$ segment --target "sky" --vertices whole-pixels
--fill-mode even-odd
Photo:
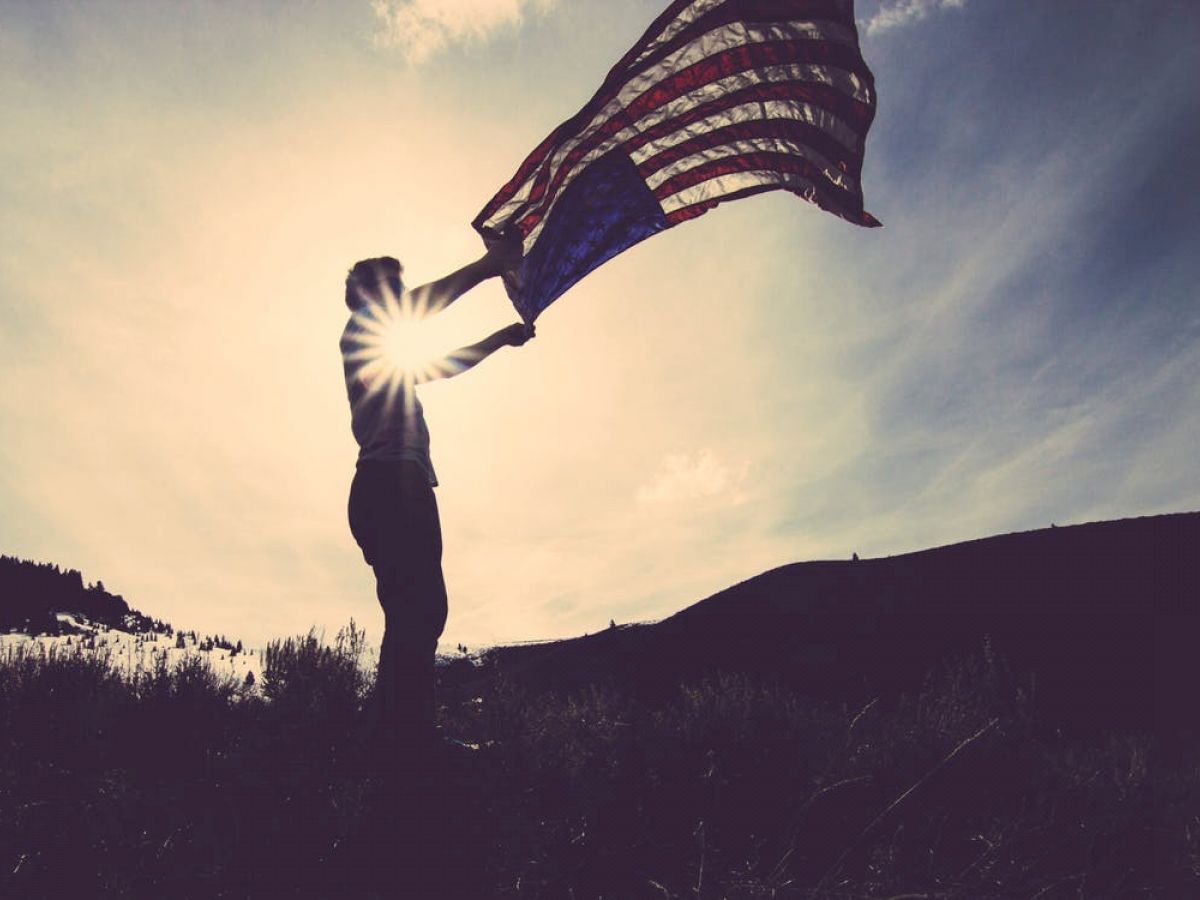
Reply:
[[[542,314],[534,341],[420,391],[433,441],[451,612],[442,647],[577,635],[617,622],[657,619],[774,566],[802,560],[883,556],[1014,530],[1200,508],[1200,175],[1200,6],[1181,1],[859,0],[855,12],[880,99],[863,169],[866,206],[885,226],[861,230],[782,192],[737,201],[645,241],[594,272]],[[383,625],[371,578],[345,522],[355,453],[338,349],[345,271],[360,257],[397,255],[412,286],[477,258],[483,247],[468,223],[540,139],[580,107],[663,6],[656,0],[311,0],[303,3],[0,2],[0,552],[79,569],[151,616],[256,643],[317,628],[331,635],[353,618],[378,640]],[[517,318],[499,283],[485,283],[430,323],[448,348],[472,342]]]

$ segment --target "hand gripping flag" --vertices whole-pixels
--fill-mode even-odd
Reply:
[[[880,225],[864,208],[860,183],[865,137],[875,113],[874,80],[860,53],[851,0],[674,0],[630,51],[614,66],[596,94],[578,113],[555,129],[529,156],[472,223],[487,244],[508,243],[513,255],[503,281],[522,318],[530,322],[574,283],[612,257],[657,232],[700,215],[722,202],[770,190],[785,189],[857,225]]]

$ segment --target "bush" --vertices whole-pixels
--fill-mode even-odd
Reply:
[[[347,627],[340,630],[332,647],[324,644],[322,636],[313,630],[303,637],[272,641],[267,645],[264,655],[262,690],[267,700],[285,708],[291,713],[323,715],[355,709],[361,702],[366,692],[367,680],[362,668],[362,658],[365,648],[365,634],[352,620]]]
[[[370,683],[360,667],[364,639],[352,622],[329,647],[315,633],[271,644],[260,695],[216,676],[197,656],[170,668],[161,656],[136,673],[120,673],[103,652],[10,650],[0,657],[0,896],[441,896],[527,898],[771,898],[935,896],[957,900],[1034,896],[1196,896],[1200,827],[1194,813],[1200,778],[1194,759],[1169,767],[1149,735],[1114,732],[1090,743],[1059,737],[1053,724],[1023,714],[1022,691],[986,651],[944,663],[913,696],[849,708],[735,674],[715,673],[653,699],[599,685],[565,696],[525,690],[493,671],[441,714],[444,731],[482,746],[462,767],[416,773],[392,790],[353,760],[354,718]]]

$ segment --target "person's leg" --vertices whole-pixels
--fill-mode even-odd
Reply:
[[[414,714],[429,735],[433,736],[436,718],[436,683],[435,652],[447,619],[448,608],[447,595],[441,564],[442,542],[436,499],[432,488],[423,480],[413,485],[414,534],[413,563],[416,579],[414,616],[410,626],[413,634],[411,683]]]
[[[388,531],[385,521],[387,510],[395,504],[395,491],[388,478],[386,467],[375,465],[364,465],[357,468],[351,487],[348,508],[348,515],[351,531],[376,579],[377,596],[385,612],[385,625],[377,667],[375,687],[370,703],[364,711],[368,732],[373,740],[393,744],[392,724],[394,720],[396,678],[392,661],[395,655],[391,648],[384,597],[395,589],[385,586],[392,580],[386,573],[397,565],[391,557],[392,544],[386,538]]]
[[[441,570],[441,537],[434,495],[421,468],[414,464],[401,463],[379,467],[362,467],[375,473],[369,479],[373,500],[364,506],[374,506],[371,561],[376,574],[378,598],[385,615],[385,628],[376,680],[377,707],[386,731],[390,731],[396,750],[419,750],[431,743],[435,731],[434,653],[447,616],[446,592]]]
[[[435,497],[423,471],[414,465],[402,467],[401,488],[404,497],[405,521],[403,546],[397,555],[402,559],[401,585],[391,592],[387,606],[390,664],[394,666],[397,715],[401,726],[412,733],[412,744],[428,744],[434,736],[435,718],[435,651],[447,617],[446,591],[441,569],[441,537]]]

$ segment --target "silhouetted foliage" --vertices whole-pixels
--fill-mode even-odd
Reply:
[[[331,896],[791,898],[917,894],[968,900],[1078,892],[1088,896],[1188,896],[1195,889],[1200,840],[1194,818],[1200,775],[1193,764],[1170,766],[1149,734],[1114,731],[1087,742],[1063,738],[1029,712],[1028,686],[1012,678],[1003,660],[988,646],[940,665],[916,692],[851,707],[742,675],[720,673],[678,686],[660,703],[602,684],[567,694],[530,691],[487,662],[470,695],[441,709],[444,731],[481,745],[465,762],[411,774],[411,784],[391,793],[363,761],[355,716],[370,687],[358,666],[362,633],[351,625],[331,648],[314,634],[271,644],[260,695],[214,674],[199,655],[122,674],[104,652],[10,649],[0,663],[0,893],[6,896]]]
[[[1195,659],[1195,571],[1175,549],[1145,539],[1133,563],[1163,580],[1121,575],[1113,552],[1081,583],[1129,606],[1113,618],[1087,615],[1088,595],[1067,577],[1010,598],[1024,574],[980,559],[985,542],[904,558],[786,567],[716,596],[655,626],[623,625],[580,639],[459,657],[441,668],[442,731],[480,748],[396,771],[395,760],[379,760],[360,716],[372,687],[360,664],[365,638],[352,622],[329,647],[316,632],[268,646],[260,686],[217,676],[197,654],[171,668],[161,653],[135,672],[124,672],[91,634],[52,652],[28,644],[0,655],[0,896],[225,897],[669,898],[699,900],[935,897],[948,899],[1200,897],[1200,735],[1163,724],[1195,722],[1194,679],[1163,693],[1147,693],[1158,681],[1093,677],[1109,649],[1127,664],[1151,646],[1157,672],[1186,672]],[[1054,544],[1083,566],[1095,536],[1122,547],[1106,527],[1053,529]],[[1036,575],[1054,571],[1044,543],[1020,535],[997,544],[1009,560],[1037,556]],[[903,620],[891,608],[914,597],[931,605]],[[1147,645],[1138,606],[1161,632]],[[1189,541],[1197,518],[1169,522]],[[1007,606],[977,616],[979,596]],[[1085,686],[1095,694],[1084,707],[1070,705]],[[950,560],[953,577],[935,573],[938,559]],[[1080,711],[1098,713],[1085,729]]]
[[[63,570],[57,565],[26,560],[8,556],[0,556],[0,629],[22,631],[26,633],[56,635],[76,632],[69,624],[57,620],[56,613],[78,614],[95,623],[132,632],[149,632],[166,633],[169,626],[130,608],[122,596],[109,593],[101,581],[85,586],[80,572],[73,569]]]

